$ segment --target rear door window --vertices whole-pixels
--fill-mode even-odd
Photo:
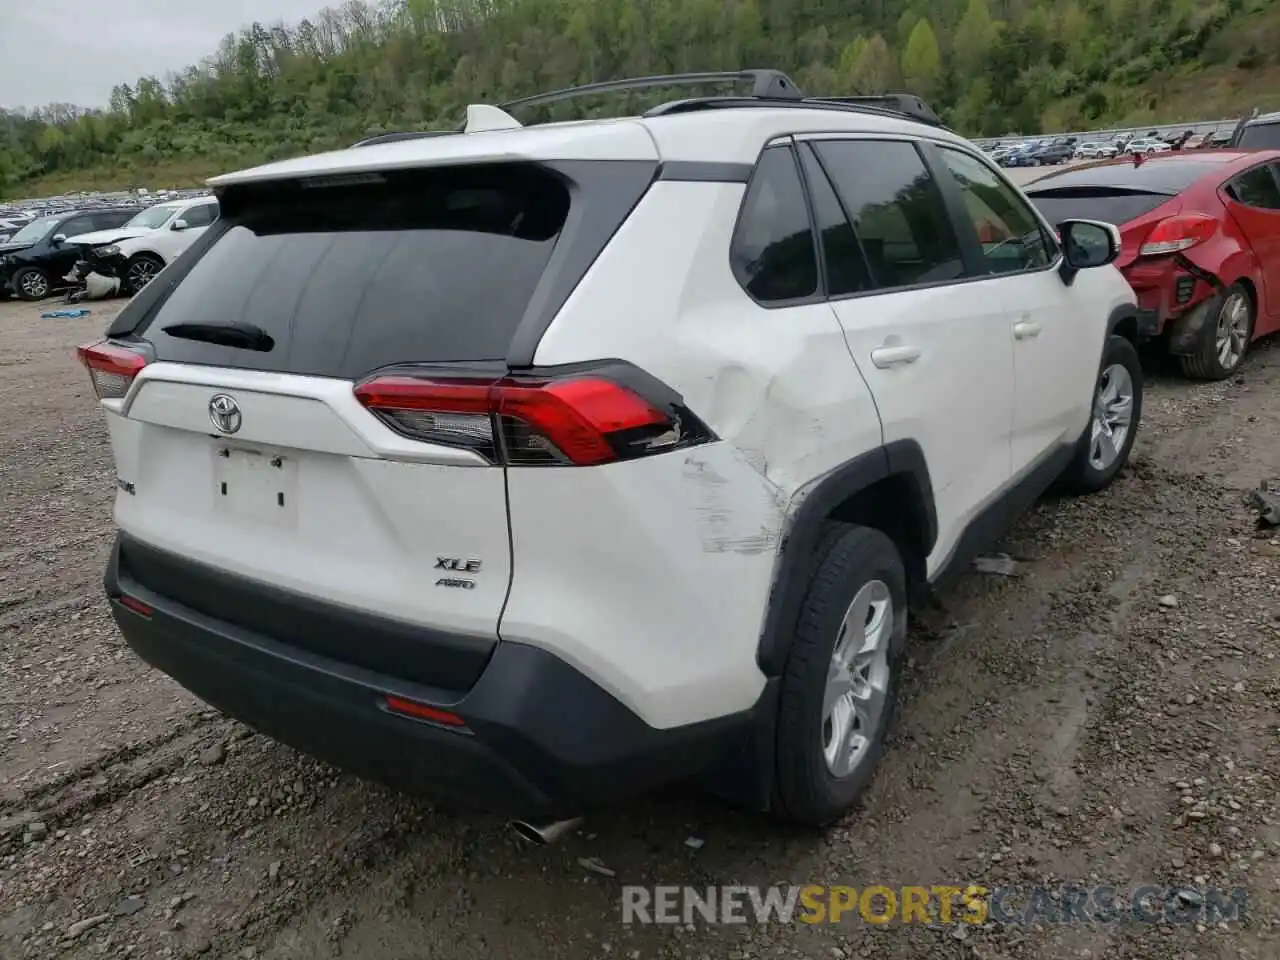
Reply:
[[[1253,168],[1234,178],[1227,186],[1226,192],[1241,204],[1262,209],[1276,210],[1280,208],[1280,189],[1268,163]]]
[[[811,149],[806,145],[802,150],[802,164],[808,184],[825,265],[827,293],[834,297],[874,290],[874,283],[860,243],[838,199],[830,182]]]
[[[852,222],[870,266],[876,290],[882,290],[961,279],[966,274],[960,244],[940,192],[913,143],[902,141],[822,141],[814,142],[816,152]]]
[[[753,174],[730,248],[730,261],[735,276],[744,289],[758,302],[771,304],[785,303],[816,295],[818,287],[818,273],[814,237],[794,152],[789,146],[776,146],[764,151]]]
[[[394,363],[499,360],[505,358],[512,338],[543,275],[570,208],[569,192],[557,175],[534,167],[514,163],[393,172],[330,185],[271,184],[243,187],[234,204],[223,204],[227,227],[138,334],[155,344],[157,359],[351,379]],[[270,337],[269,349],[228,346],[165,333],[165,327],[216,327],[251,324]]]

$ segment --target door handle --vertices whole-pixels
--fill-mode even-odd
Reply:
[[[1013,332],[1016,339],[1021,340],[1031,339],[1039,335],[1042,328],[1040,324],[1030,321],[1023,320],[1014,324],[1013,328]]]
[[[919,347],[904,345],[895,345],[891,346],[884,346],[872,350],[870,355],[873,363],[877,368],[883,369],[912,363],[920,357],[922,352]]]

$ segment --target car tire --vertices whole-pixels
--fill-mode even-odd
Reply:
[[[886,534],[868,527],[832,524],[816,550],[817,563],[807,588],[781,682],[776,738],[775,813],[788,822],[819,827],[836,820],[853,808],[874,774],[892,721],[907,630],[907,596],[905,567],[897,547]]]
[[[165,266],[164,261],[158,256],[148,253],[138,253],[127,260],[123,271],[122,290],[129,296],[137,295]]]
[[[32,302],[44,299],[51,295],[53,288],[53,283],[44,271],[36,267],[27,267],[19,270],[13,275],[12,286],[18,297],[25,301]]]
[[[1179,358],[1184,375],[1197,380],[1222,380],[1234,374],[1243,361],[1252,339],[1256,321],[1256,310],[1252,296],[1242,284],[1236,283],[1227,288],[1209,308],[1213,319],[1204,323],[1200,332],[1200,340],[1193,354]]]
[[[1107,341],[1093,394],[1090,420],[1078,442],[1071,462],[1060,479],[1059,486],[1067,493],[1084,494],[1097,492],[1110,485],[1128,460],[1141,422],[1143,395],[1143,383],[1141,363],[1136,347],[1127,339],[1113,334]],[[1124,432],[1117,440],[1116,433],[1122,427]]]

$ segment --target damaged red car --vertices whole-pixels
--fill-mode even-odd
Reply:
[[[1179,360],[1186,375],[1200,379],[1222,379],[1236,372],[1253,340],[1280,330],[1280,150],[1220,150],[1111,160],[1050,174],[1024,187],[1025,193],[1051,223],[1083,218],[1116,224],[1122,234],[1122,252],[1116,263],[1134,289],[1141,309],[1136,336],[1155,340]]]

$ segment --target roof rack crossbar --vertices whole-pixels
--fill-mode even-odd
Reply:
[[[924,100],[910,93],[892,92],[873,96],[831,97],[821,97],[807,98],[812,101],[844,104],[856,107],[871,107],[902,115],[919,122],[940,126],[941,122],[938,116]]]
[[[520,98],[499,104],[500,109],[505,110],[543,105],[590,95],[675,86],[690,86],[750,81],[752,85],[751,96],[791,101],[801,100],[803,95],[788,76],[780,71],[769,69],[754,69],[738,71],[672,74],[606,81],[576,86]]]

